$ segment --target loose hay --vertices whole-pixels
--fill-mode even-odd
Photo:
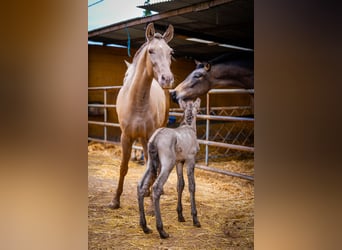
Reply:
[[[185,178],[186,187],[183,193],[183,212],[186,222],[182,223],[178,222],[176,209],[177,203],[177,192],[176,188],[177,178],[176,171],[173,170],[164,188],[165,193],[161,198],[161,211],[165,229],[170,235],[170,239],[161,240],[155,226],[155,218],[147,213],[146,217],[147,223],[154,232],[147,235],[143,233],[139,225],[139,216],[136,190],[137,184],[143,174],[145,167],[138,163],[130,161],[128,174],[125,179],[124,190],[121,199],[121,208],[113,211],[107,206],[113,197],[117,185],[120,162],[121,150],[119,146],[90,143],[88,147],[88,198],[89,202],[88,213],[88,249],[230,249],[254,249],[254,184],[250,181],[197,169],[195,170],[196,186],[196,201],[199,219],[203,227],[197,228],[192,225],[187,178]],[[231,158],[214,162],[210,162],[210,166],[250,175],[254,175],[254,163],[252,158],[236,159]],[[151,210],[150,198],[145,198],[145,209]]]

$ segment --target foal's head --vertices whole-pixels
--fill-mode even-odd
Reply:
[[[188,100],[187,101],[179,100],[179,104],[180,106],[184,111],[183,121],[182,121],[181,125],[187,125],[192,126],[195,130],[196,128],[196,118],[198,111],[200,107],[201,99],[197,97],[196,101]]]
[[[174,30],[172,25],[170,25],[163,35],[156,33],[154,27],[153,23],[151,23],[147,26],[145,35],[147,40],[147,58],[148,56],[147,69],[152,70],[154,71],[149,73],[153,74],[153,76],[158,82],[162,88],[171,88],[174,81],[174,77],[171,71],[170,67],[171,63],[171,59],[173,51],[168,45],[168,42],[173,39]]]

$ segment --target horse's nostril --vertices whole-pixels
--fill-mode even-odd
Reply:
[[[171,92],[170,93],[171,97],[174,103],[175,101],[177,104],[177,94],[175,90]]]

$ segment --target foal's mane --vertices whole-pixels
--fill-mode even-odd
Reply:
[[[188,107],[184,110],[183,119],[183,120],[180,124],[180,126],[187,125],[191,126],[192,122],[194,118],[193,113],[192,115],[193,103],[189,103],[191,104],[187,104],[191,107],[186,106]]]

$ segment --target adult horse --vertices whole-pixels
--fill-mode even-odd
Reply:
[[[225,54],[207,62],[201,62],[195,61],[196,65],[195,70],[190,73],[183,82],[180,83],[171,93],[171,97],[176,103],[180,99],[184,100],[189,99],[194,99],[206,93],[211,89],[216,88],[222,88],[235,87],[247,89],[254,88],[254,52],[237,52],[235,53]]]
[[[131,64],[127,64],[128,66],[124,80],[124,83],[117,97],[116,108],[120,125],[121,131],[122,158],[120,168],[120,175],[116,193],[112,201],[109,205],[110,208],[116,209],[120,207],[120,199],[123,189],[124,178],[128,171],[128,163],[130,158],[133,142],[139,138],[142,144],[145,158],[147,162],[147,141],[156,129],[166,125],[168,117],[169,107],[169,96],[168,89],[172,87],[174,77],[170,69],[172,49],[167,44],[173,37],[174,30],[171,24],[163,35],[155,32],[153,23],[150,23],[146,29],[145,35],[147,40],[139,49],[136,53]]]

